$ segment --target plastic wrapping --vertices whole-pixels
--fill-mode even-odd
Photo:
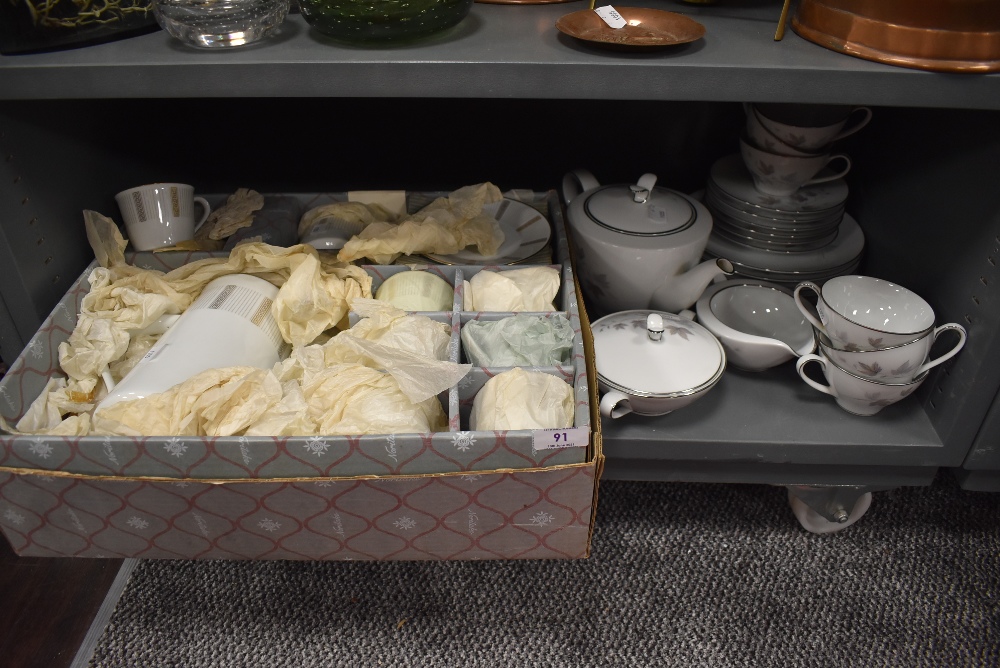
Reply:
[[[573,426],[574,404],[570,385],[558,377],[543,372],[526,370],[516,367],[492,378],[486,383],[476,396],[470,417],[470,425],[473,430],[506,430],[563,428]]]
[[[538,366],[570,364],[574,340],[574,332],[567,318],[560,314],[546,317],[524,314],[517,315],[493,321],[473,320],[463,326],[461,335],[464,351],[469,362],[477,366]]]

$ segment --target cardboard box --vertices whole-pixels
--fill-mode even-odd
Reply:
[[[576,424],[569,430],[490,432],[463,431],[463,408],[495,369],[476,369],[443,399],[449,414],[449,431],[440,433],[284,438],[229,438],[0,436],[0,526],[15,551],[20,555],[159,558],[314,559],[421,559],[578,558],[587,556],[602,462],[596,403],[591,336],[569,259],[568,240],[557,196],[552,192],[534,196],[530,203],[548,216],[554,228],[553,245],[564,277],[560,307],[579,334],[572,367],[542,368],[572,382],[578,406]],[[87,271],[66,295],[0,383],[0,414],[14,423],[58,368],[56,349],[73,328],[80,301],[87,292]],[[456,289],[455,310],[433,315],[453,322],[453,360],[460,358],[458,338],[462,322],[480,315],[461,312],[463,267],[435,267]],[[142,267],[169,269],[203,256],[195,253],[138,253],[131,260]],[[406,267],[367,267],[377,282]]]

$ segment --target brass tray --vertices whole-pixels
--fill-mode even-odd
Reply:
[[[574,12],[561,17],[556,21],[556,27],[560,32],[581,40],[603,46],[641,50],[663,48],[693,42],[703,37],[706,29],[703,25],[687,17],[676,13],[653,9],[642,8],[616,7],[617,11],[628,24],[618,29],[611,28],[591,9]]]
[[[942,72],[983,73],[1000,71],[1000,2],[994,0],[888,0],[801,0],[792,21],[792,29],[802,37],[832,50],[865,59],[900,66]]]
[[[580,1],[578,0],[475,0],[475,2],[485,4],[501,4],[528,5],[553,4]]]

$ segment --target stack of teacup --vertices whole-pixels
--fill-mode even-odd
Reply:
[[[755,186],[762,193],[779,196],[788,196],[804,186],[831,181],[845,176],[851,168],[851,160],[846,154],[833,152],[833,142],[855,133],[865,126],[871,120],[871,110],[867,107],[835,105],[769,103],[765,104],[746,104],[747,125],[740,142],[742,157],[754,180]]]
[[[960,324],[952,323],[935,326],[935,312],[924,299],[906,288],[882,279],[857,275],[846,275],[830,279],[820,287],[808,281],[800,283],[794,291],[794,298],[798,308],[817,330],[819,353],[803,355],[797,362],[798,373],[807,384],[834,397],[841,408],[853,414],[870,416],[912,394],[928,376],[929,370],[956,355],[966,343],[966,331]],[[946,352],[930,360],[931,347],[943,332],[956,331],[958,340]],[[808,376],[805,369],[811,362],[819,365],[827,382],[826,386]],[[814,292],[817,298],[814,309],[802,296],[805,291]]]

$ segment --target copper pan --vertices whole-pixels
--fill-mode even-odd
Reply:
[[[945,72],[982,73],[1000,71],[1000,2],[992,0],[801,0],[792,21],[792,29],[802,37],[832,50],[870,60],[906,67]]]

